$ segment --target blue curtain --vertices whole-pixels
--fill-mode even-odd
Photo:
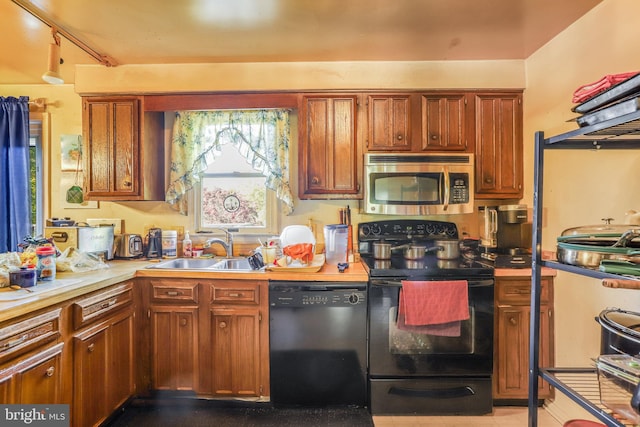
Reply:
[[[31,204],[30,185],[29,116],[28,97],[0,97],[0,253],[17,250],[18,245],[30,234],[31,230],[30,208]]]

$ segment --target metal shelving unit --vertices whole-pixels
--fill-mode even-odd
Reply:
[[[560,392],[566,395],[609,427],[621,427],[634,425],[615,416],[600,403],[597,375],[594,368],[547,368],[539,366],[539,346],[541,271],[543,266],[598,279],[628,279],[628,277],[616,275],[542,259],[541,230],[542,224],[544,152],[548,149],[593,149],[597,150],[618,149],[640,149],[640,110],[616,118],[545,139],[544,132],[535,132],[535,158],[533,204],[532,269],[529,370],[528,415],[528,427],[537,427],[538,393],[538,376],[547,381]]]

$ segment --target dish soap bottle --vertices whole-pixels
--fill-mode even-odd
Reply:
[[[188,258],[192,257],[193,253],[192,242],[190,238],[189,231],[185,231],[185,236],[182,243],[183,247],[183,257]]]

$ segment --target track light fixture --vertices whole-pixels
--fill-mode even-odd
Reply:
[[[52,35],[54,42],[50,43],[48,54],[48,70],[42,75],[42,79],[46,82],[52,84],[63,84],[64,82],[59,72],[59,65],[63,62],[60,56],[60,38],[55,27],[52,27]]]

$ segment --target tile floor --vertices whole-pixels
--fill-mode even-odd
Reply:
[[[452,416],[448,417],[440,416],[374,416],[373,418],[375,427],[477,427],[526,427],[528,424],[528,413],[526,407],[495,407],[492,415],[478,416]],[[555,419],[543,409],[539,409],[538,418],[538,427],[562,427],[562,424]]]

